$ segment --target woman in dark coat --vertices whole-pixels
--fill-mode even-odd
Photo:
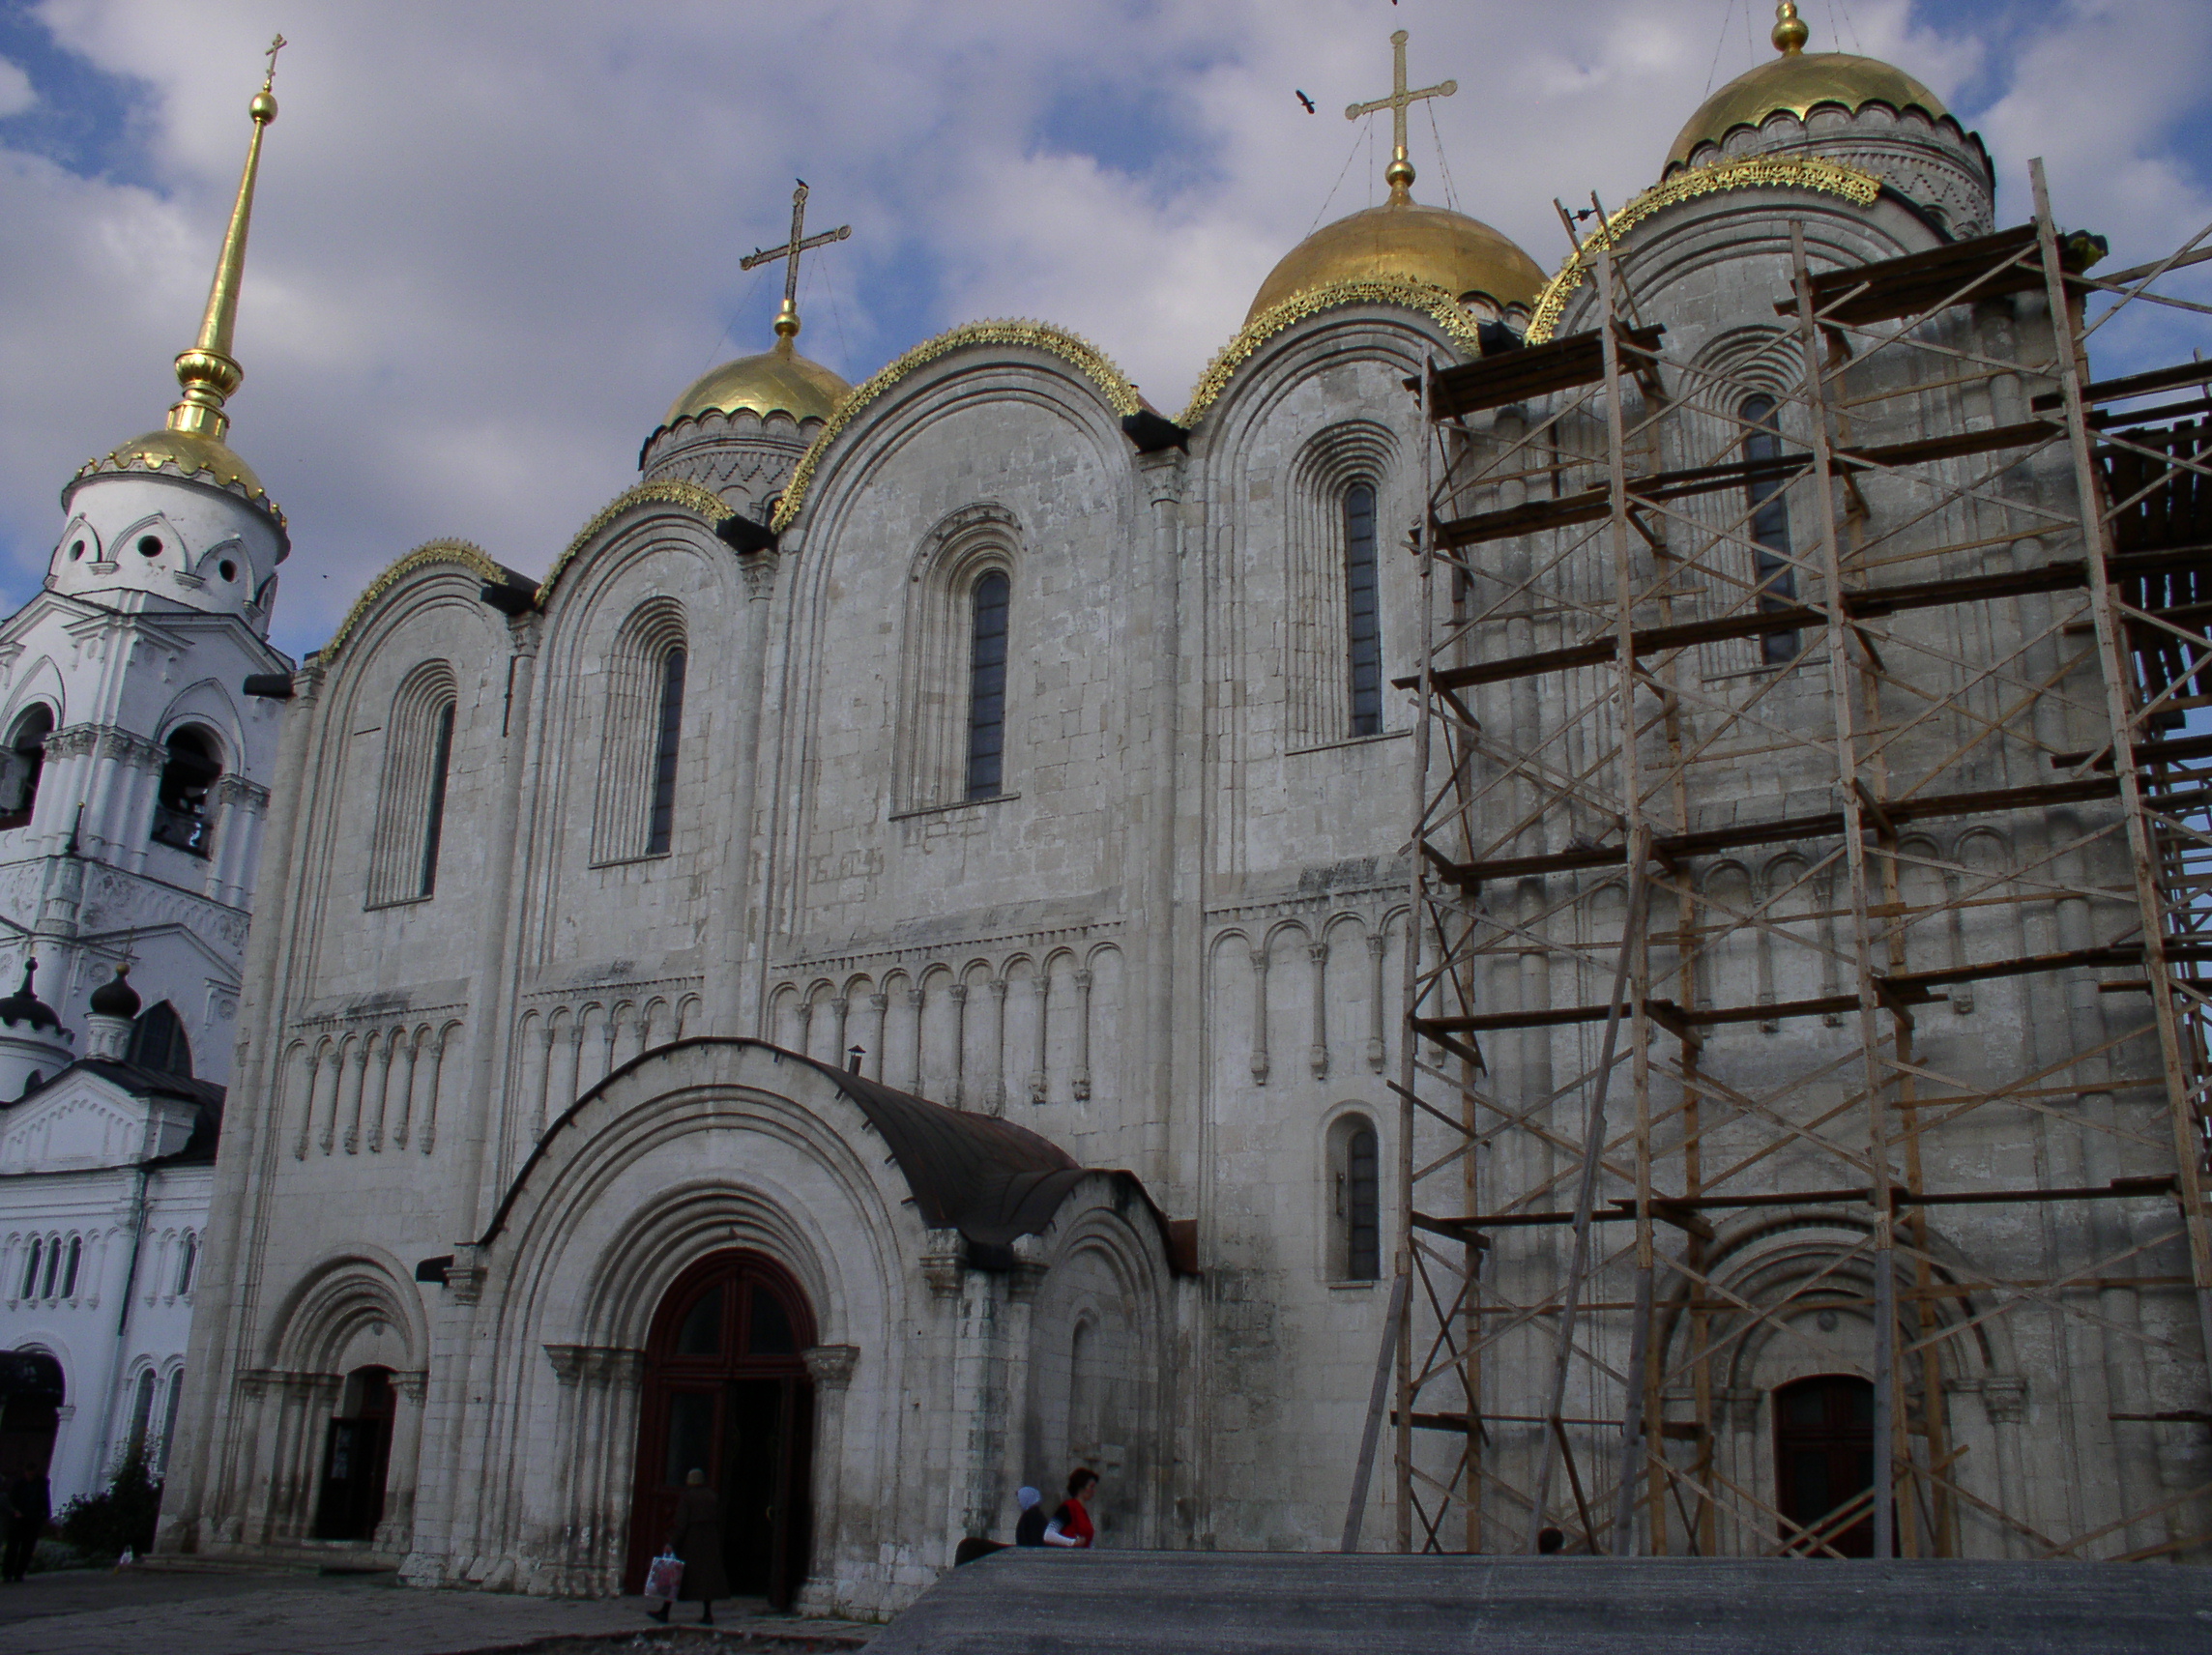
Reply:
[[[670,1546],[684,1563],[680,1591],[683,1600],[702,1603],[701,1624],[713,1624],[712,1600],[729,1595],[724,1557],[723,1523],[720,1497],[707,1483],[704,1470],[695,1468],[688,1473],[684,1493],[680,1496],[670,1538]],[[664,1605],[654,1616],[666,1622],[669,1609]]]

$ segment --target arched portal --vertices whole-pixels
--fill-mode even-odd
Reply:
[[[815,1342],[814,1317],[805,1295],[789,1272],[760,1252],[733,1250],[713,1254],[688,1267],[665,1292],[649,1331],[626,1590],[640,1590],[647,1565],[667,1539],[688,1470],[699,1468],[721,1497],[726,1572],[733,1591],[788,1607],[810,1562],[808,1494],[814,1428],[814,1395],[801,1353]]]
[[[392,1369],[370,1364],[346,1375],[338,1414],[327,1422],[324,1454],[313,1536],[325,1540],[370,1541],[383,1516],[394,1403]]]

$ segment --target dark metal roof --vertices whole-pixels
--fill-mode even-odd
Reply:
[[[957,1230],[966,1239],[969,1262],[981,1269],[1010,1269],[1014,1239],[1045,1230],[1075,1184],[1095,1174],[1044,1136],[1008,1120],[961,1111],[887,1087],[834,1065],[756,1040],[708,1036],[680,1041],[642,1055],[620,1071],[681,1048],[694,1046],[759,1047],[779,1062],[803,1065],[828,1079],[858,1106],[903,1174],[918,1214],[927,1228]],[[582,1105],[614,1078],[611,1074],[561,1118],[518,1174],[480,1245],[495,1239],[536,1163]],[[1108,1172],[1123,1201],[1141,1201],[1158,1227],[1171,1260],[1181,1274],[1186,1248],[1179,1248],[1167,1221],[1134,1173]]]
[[[192,1104],[195,1110],[194,1123],[187,1143],[177,1150],[147,1162],[152,1166],[201,1164],[214,1162],[226,1100],[226,1089],[221,1085],[106,1058],[87,1058],[74,1060],[12,1103],[0,1104],[0,1108],[15,1108],[56,1086],[76,1069],[90,1072],[141,1098],[169,1098]]]

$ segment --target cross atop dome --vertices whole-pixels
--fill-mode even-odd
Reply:
[[[780,340],[789,340],[801,330],[796,304],[796,297],[800,256],[806,251],[849,238],[852,226],[846,224],[809,238],[803,234],[805,205],[811,189],[801,178],[794,190],[791,228],[786,245],[772,249],[759,249],[740,261],[741,271],[748,271],[779,257],[786,261],[784,297],[773,328]]]
[[[1416,174],[1409,159],[1407,112],[1412,103],[1425,100],[1452,96],[1457,92],[1456,79],[1448,79],[1430,87],[1408,91],[1407,46],[1411,35],[1402,28],[1390,36],[1394,53],[1394,89],[1388,97],[1348,106],[1346,113],[1349,122],[1388,107],[1393,115],[1393,158],[1384,174],[1392,202],[1410,201],[1410,187]]]

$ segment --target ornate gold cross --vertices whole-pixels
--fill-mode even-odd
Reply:
[[[1407,57],[1408,31],[1402,29],[1393,33],[1390,38],[1394,52],[1394,86],[1391,96],[1363,103],[1354,103],[1346,108],[1347,119],[1353,121],[1386,108],[1391,110],[1393,117],[1393,163],[1408,161],[1407,110],[1413,102],[1427,99],[1453,96],[1457,89],[1456,79],[1448,79],[1431,87],[1408,91]],[[1410,169],[1404,183],[1411,183]]]
[[[785,246],[772,249],[757,250],[741,260],[741,270],[749,271],[777,257],[787,260],[783,303],[773,328],[780,338],[788,339],[800,332],[796,299],[800,256],[803,252],[848,238],[852,232],[849,223],[809,238],[803,235],[804,210],[810,188],[800,179],[794,192],[790,236]]]
[[[280,33],[274,37],[271,46],[264,52],[269,61],[263,91],[271,90],[278,52],[288,44]]]

